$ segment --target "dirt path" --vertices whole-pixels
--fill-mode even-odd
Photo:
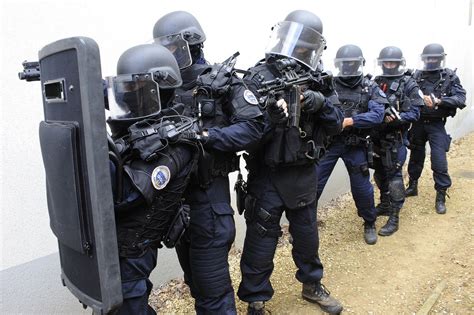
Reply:
[[[419,309],[427,307],[430,296],[439,289],[441,294],[431,309],[430,314],[474,314],[474,286],[473,282],[474,250],[474,132],[453,143],[449,156],[449,167],[454,186],[448,191],[447,209],[446,215],[437,215],[434,209],[435,194],[429,158],[419,183],[419,196],[408,198],[401,213],[400,231],[389,237],[379,237],[377,245],[369,246],[364,243],[362,221],[356,214],[356,210],[350,195],[345,195],[319,210],[320,255],[325,268],[324,284],[344,305],[344,313],[365,314],[420,314]],[[322,314],[319,308],[301,299],[301,285],[294,277],[295,267],[291,257],[291,247],[286,233],[282,238],[275,259],[275,270],[272,276],[272,283],[275,289],[275,296],[266,306],[273,314]],[[161,313],[194,313],[193,302],[186,287],[181,280],[175,280],[152,293],[153,306]],[[237,288],[240,281],[239,259],[241,254],[236,250],[229,259],[234,287]],[[236,299],[239,314],[245,314],[246,304]],[[377,221],[377,230],[386,222],[387,217],[380,217]]]

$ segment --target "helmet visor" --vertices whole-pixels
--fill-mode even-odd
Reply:
[[[405,69],[406,63],[404,58],[400,58],[377,58],[377,64],[379,67],[377,72],[376,75],[385,76],[399,76],[405,73]]]
[[[334,61],[334,65],[338,72],[337,76],[345,77],[350,76],[358,76],[362,75],[363,71],[363,58],[361,57],[355,57],[357,58],[351,57],[353,58],[336,58]]]
[[[140,74],[122,75],[107,78],[108,84],[108,98],[110,117],[114,119],[121,119],[134,118],[146,116],[160,111],[161,107],[159,91],[159,84],[153,78],[153,74],[148,73],[146,74]]]
[[[302,24],[288,21],[283,21],[274,26],[266,49],[266,55],[279,55],[292,58],[309,67],[310,69],[315,70],[319,62],[322,53],[326,45],[326,41],[322,35],[314,29],[306,27]]]
[[[429,71],[440,70],[444,68],[445,66],[445,55],[441,54],[423,54],[420,56],[421,64],[422,62],[421,67],[424,71]]]
[[[173,35],[169,35],[160,37],[154,39],[155,43],[160,44],[165,47],[171,52],[172,52],[176,60],[180,69],[183,69],[190,66],[192,64],[192,60],[188,43],[183,37],[182,34],[177,34]]]

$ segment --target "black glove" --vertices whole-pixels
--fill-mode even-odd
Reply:
[[[303,92],[302,110],[306,112],[306,113],[313,114],[320,110],[323,106],[325,101],[325,97],[324,96],[321,92],[309,90],[307,90]]]
[[[268,97],[266,103],[266,110],[269,116],[269,118],[272,124],[286,124],[286,123],[288,119],[287,115],[285,113],[283,108],[278,106],[277,104],[277,100],[273,97]]]

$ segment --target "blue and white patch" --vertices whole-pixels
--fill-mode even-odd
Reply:
[[[244,91],[244,99],[249,103],[253,105],[258,105],[258,101],[256,97],[251,91],[247,89],[247,90]]]
[[[160,165],[155,168],[152,173],[151,177],[151,181],[155,189],[160,190],[166,187],[170,180],[171,175],[168,167],[163,165]]]
[[[386,96],[386,95],[380,88],[379,90],[379,95],[385,98]]]
[[[424,96],[424,95],[421,90],[418,90],[419,97],[420,96],[423,100]]]

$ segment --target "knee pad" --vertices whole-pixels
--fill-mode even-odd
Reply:
[[[273,237],[269,236],[264,237],[260,234],[255,225],[249,225],[247,228],[247,232],[244,246],[242,256],[242,261],[247,264],[259,267],[259,266],[264,267],[272,263],[275,251],[278,241],[278,237],[274,236]]]
[[[197,294],[202,297],[217,297],[228,291],[232,290],[232,286],[229,272],[228,259],[228,246],[215,248],[192,248],[190,252],[191,256],[191,266],[193,283],[197,291]]]
[[[393,201],[400,202],[404,200],[405,198],[405,191],[404,187],[403,180],[402,178],[395,178],[389,181],[389,190],[391,198]]]

